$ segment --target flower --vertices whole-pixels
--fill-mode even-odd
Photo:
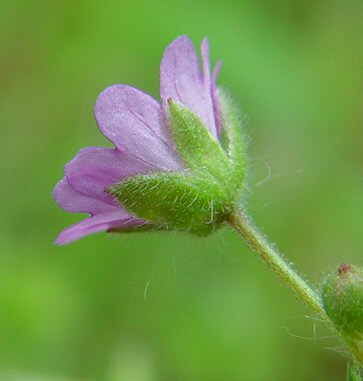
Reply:
[[[236,192],[244,173],[243,163],[235,165],[235,156],[241,157],[243,148],[239,149],[231,140],[235,134],[236,117],[229,100],[216,88],[216,79],[220,65],[218,64],[211,75],[210,69],[208,41],[204,39],[201,46],[203,72],[201,72],[197,55],[192,43],[187,36],[180,36],[165,49],[160,70],[160,86],[161,104],[147,94],[127,85],[114,85],[107,88],[98,96],[94,111],[99,130],[115,145],[115,149],[92,147],[82,149],[75,158],[64,167],[65,176],[55,187],[53,194],[58,205],[67,211],[89,213],[90,217],[63,230],[56,239],[56,244],[65,244],[97,231],[136,231],[152,229],[182,229],[204,234],[205,225],[210,225],[212,231],[221,223],[228,208],[233,204]],[[234,183],[232,196],[224,197],[229,193],[224,176],[229,182],[236,173],[238,178]]]

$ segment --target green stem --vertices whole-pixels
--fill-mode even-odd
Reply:
[[[298,297],[302,301],[308,306],[325,321],[333,323],[326,314],[319,296],[308,284],[290,265],[277,249],[270,243],[264,235],[254,224],[248,215],[244,211],[240,211],[231,215],[228,221],[231,227],[235,229],[244,240],[249,248],[253,250],[268,266],[279,278],[283,284],[287,285]],[[363,352],[361,346],[363,344],[358,344],[336,330],[336,333],[341,336],[351,353],[355,364],[351,371],[358,369],[360,372],[363,364]],[[351,380],[356,380],[356,378],[351,378]],[[358,364],[361,365],[357,368]]]
[[[258,229],[244,211],[239,212],[231,215],[228,222],[240,235],[244,240],[249,248],[253,250],[268,266],[279,277],[282,282],[295,292],[296,295],[307,305],[324,320],[329,320],[324,310],[319,296],[307,283],[300,275],[296,273],[290,265],[279,252]]]

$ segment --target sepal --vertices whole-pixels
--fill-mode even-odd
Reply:
[[[173,140],[180,155],[194,174],[198,176],[211,177],[215,179],[227,189],[230,187],[230,181],[232,173],[232,167],[224,150],[216,139],[193,112],[181,104],[169,99],[168,102],[168,116],[170,129]]]
[[[217,95],[221,117],[222,126],[221,135],[221,143],[227,153],[232,169],[232,177],[230,180],[230,185],[233,185],[236,191],[240,190],[242,187],[246,172],[246,148],[245,135],[243,131],[243,121],[239,110],[232,98],[225,90],[218,88],[217,91]]]
[[[132,176],[120,183],[114,185],[108,189],[120,202],[128,212],[150,223],[158,229],[187,231],[199,235],[208,235],[217,229],[228,216],[232,208],[225,196],[224,191],[217,182],[209,178],[200,178],[187,173],[169,173],[162,172],[149,175]]]

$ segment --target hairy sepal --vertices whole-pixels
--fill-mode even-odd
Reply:
[[[230,180],[232,177],[232,167],[225,152],[220,144],[194,113],[181,104],[169,99],[168,102],[168,119],[172,137],[179,154],[193,173],[197,176],[206,178],[208,177],[212,178],[220,184],[228,193],[230,189]]]
[[[242,189],[244,179],[246,172],[246,151],[245,136],[243,130],[243,121],[238,108],[230,95],[224,90],[218,87],[217,92],[217,96],[219,107],[221,114],[222,127],[221,134],[221,143],[227,154],[228,159],[232,169],[232,175],[230,181],[231,186],[233,186],[235,191],[237,192]]]
[[[142,219],[151,223],[157,229],[183,230],[199,235],[207,235],[216,230],[227,217],[232,209],[224,191],[217,182],[210,178],[201,178],[188,173],[171,173],[161,172],[150,175],[132,176],[120,183],[112,186],[109,190],[129,212]]]

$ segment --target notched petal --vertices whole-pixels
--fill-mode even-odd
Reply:
[[[95,110],[95,116],[99,127],[102,133],[110,140],[114,143],[117,148],[159,170],[180,170],[181,164],[165,125],[161,105],[151,97],[141,91],[126,85],[115,85],[108,88],[101,93],[97,99]]]
[[[176,101],[181,103],[197,115],[211,132],[215,137],[216,135],[211,92],[208,50],[208,44],[205,39],[202,45],[202,56],[204,71],[204,75],[202,75],[197,54],[193,44],[187,36],[181,36],[169,45],[165,51],[161,64],[160,71],[160,91],[161,97],[164,101],[169,98],[173,98]]]
[[[75,190],[72,186],[68,181],[68,180],[65,176],[56,186],[53,192],[53,196],[56,202],[59,206],[67,211],[72,212],[95,214],[103,212],[113,211],[118,209],[118,207],[110,205],[99,200],[84,195]]]
[[[137,220],[126,214],[123,210],[118,210],[120,211],[106,213],[95,216],[90,217],[67,228],[60,233],[56,239],[55,243],[59,245],[64,245],[88,235],[91,234],[102,231],[114,230],[119,229],[123,227],[135,225],[140,224],[140,220]]]
[[[65,174],[70,184],[80,193],[84,195],[101,201],[111,205],[116,205],[113,199],[104,189],[123,180],[124,178],[141,173],[145,174],[153,170],[152,166],[122,152],[116,149],[112,149],[99,147],[89,147],[81,150],[72,161],[65,166]]]

